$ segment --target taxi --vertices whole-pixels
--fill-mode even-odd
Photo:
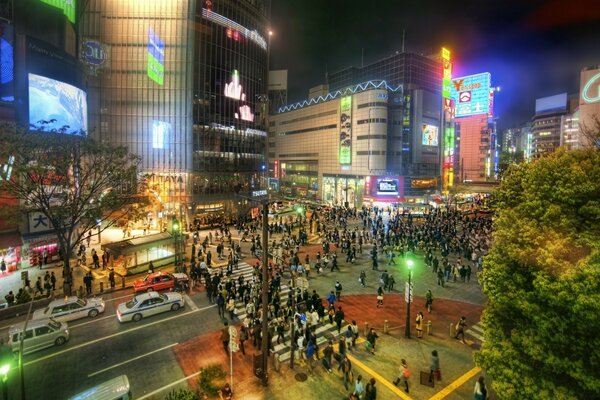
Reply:
[[[152,291],[147,293],[143,293],[135,296],[130,300],[124,303],[119,304],[117,308],[117,317],[120,322],[132,321],[137,322],[144,318],[160,313],[170,311],[177,311],[185,305],[183,297],[180,293],[172,292],[162,294]]]
[[[89,317],[94,318],[105,311],[105,303],[102,298],[94,298],[85,299],[74,296],[67,296],[62,299],[52,301],[45,309],[40,309],[33,312],[32,320],[37,320],[47,318],[51,318],[57,321],[65,322],[82,318]]]
[[[174,273],[172,274],[158,271],[158,272],[148,274],[144,279],[135,280],[134,285],[134,292],[154,291],[169,290],[175,289],[178,285],[185,284],[189,281],[189,277],[183,273]]]

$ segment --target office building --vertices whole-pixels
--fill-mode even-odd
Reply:
[[[587,67],[582,69],[580,75],[579,119],[580,132],[585,133],[580,135],[579,140],[583,146],[590,145],[593,140],[598,140],[598,137],[592,137],[584,132],[598,132],[600,129],[600,65]]]
[[[563,118],[568,112],[568,99],[567,92],[555,95],[536,99],[536,103],[535,114],[532,120],[532,133],[533,137],[532,146],[532,157],[536,159],[554,151],[561,145],[562,135]]]

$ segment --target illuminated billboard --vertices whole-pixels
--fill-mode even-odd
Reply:
[[[443,70],[442,93],[442,97],[449,99],[451,96],[451,91],[452,81],[451,83],[452,75],[452,67],[450,59],[450,51],[442,47],[442,58]]]
[[[351,164],[351,153],[352,131],[352,96],[341,97],[340,108],[340,134],[339,161],[341,165],[346,165]]]
[[[377,195],[384,195],[397,196],[399,193],[399,182],[397,179],[383,178],[377,180]]]
[[[226,83],[222,94],[226,97],[243,102],[245,102],[247,97],[245,92],[243,91],[243,87],[240,81],[240,74],[238,70],[233,70],[229,82]],[[236,105],[235,106],[234,118],[249,122],[254,122],[254,113],[251,107],[246,104]]]
[[[437,126],[432,125],[423,123],[422,126],[422,145],[429,146],[438,146],[439,142],[439,131]]]
[[[592,71],[588,71],[584,70],[582,74],[582,79],[585,75],[586,81],[582,80],[583,89],[581,91],[581,99],[580,104],[588,104],[593,103],[600,102],[600,73],[598,70]],[[591,74],[596,71],[598,73]]]
[[[14,62],[13,41],[14,43],[13,29],[12,25],[4,21],[0,21],[0,101],[5,102],[14,102]]]
[[[158,120],[153,120],[152,125],[152,141],[154,149],[164,149],[168,148],[168,143],[171,131],[171,125],[170,123]]]
[[[40,0],[41,2],[60,9],[64,12],[63,13],[71,23],[75,23],[76,9],[76,0]]]
[[[80,131],[87,132],[87,100],[86,93],[82,90],[66,83],[35,74],[29,73],[29,124],[34,128],[42,128],[47,131],[60,131],[64,129],[65,133],[79,133]],[[42,125],[41,121],[47,122]]]
[[[455,103],[455,109],[456,117],[462,117],[483,114],[488,114],[491,112],[490,107],[490,97],[491,77],[490,73],[483,73],[457,78],[452,80],[451,91],[451,97]]]
[[[155,32],[152,28],[149,28],[148,35],[148,53],[147,76],[158,84],[163,86],[164,82],[164,58],[165,44]]]

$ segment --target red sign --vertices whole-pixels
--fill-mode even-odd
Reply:
[[[274,178],[277,179],[279,178],[279,164],[278,160],[274,160]]]

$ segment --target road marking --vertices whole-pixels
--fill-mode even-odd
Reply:
[[[192,310],[187,312],[163,319],[159,320],[153,322],[120,332],[92,340],[88,342],[65,349],[57,352],[23,364],[25,366],[31,365],[57,356],[66,353],[97,343],[119,336],[151,326],[164,322],[178,318],[194,313],[205,310],[211,308],[216,307],[216,305],[209,305],[211,306],[204,307],[197,310]]]
[[[71,329],[77,327],[83,326],[100,321],[106,319],[110,318],[114,318],[116,316],[116,312],[115,314],[112,314],[104,316],[99,318],[95,318],[89,321],[74,325],[69,325],[70,330]]]
[[[191,309],[191,310],[195,311],[198,310],[198,307],[193,301],[187,294],[185,294],[182,296],[184,299],[186,304],[188,304]]]
[[[118,367],[133,361],[137,360],[155,353],[159,352],[177,345],[179,343],[173,343],[173,344],[166,346],[148,353],[141,355],[111,366],[95,372],[88,375],[88,378],[102,373],[114,368]]]
[[[126,298],[129,297],[133,297],[133,294],[131,294],[127,295],[118,297],[105,300],[104,301],[105,303],[114,301],[120,299]]]
[[[171,387],[181,383],[200,374],[203,371],[201,370],[197,372],[187,376],[169,384],[159,388],[141,397],[136,398],[139,400],[143,400],[149,398],[150,398],[156,394],[161,392]]]
[[[478,367],[475,367],[461,376],[430,398],[429,400],[439,400],[443,399],[447,396],[465,383],[472,378],[482,370]]]
[[[405,400],[411,400],[411,397],[409,396],[397,387],[391,382],[386,379],[370,368],[361,362],[354,356],[348,353],[346,354],[352,363],[365,371],[369,374],[374,378],[379,381],[390,390],[401,398]]]

